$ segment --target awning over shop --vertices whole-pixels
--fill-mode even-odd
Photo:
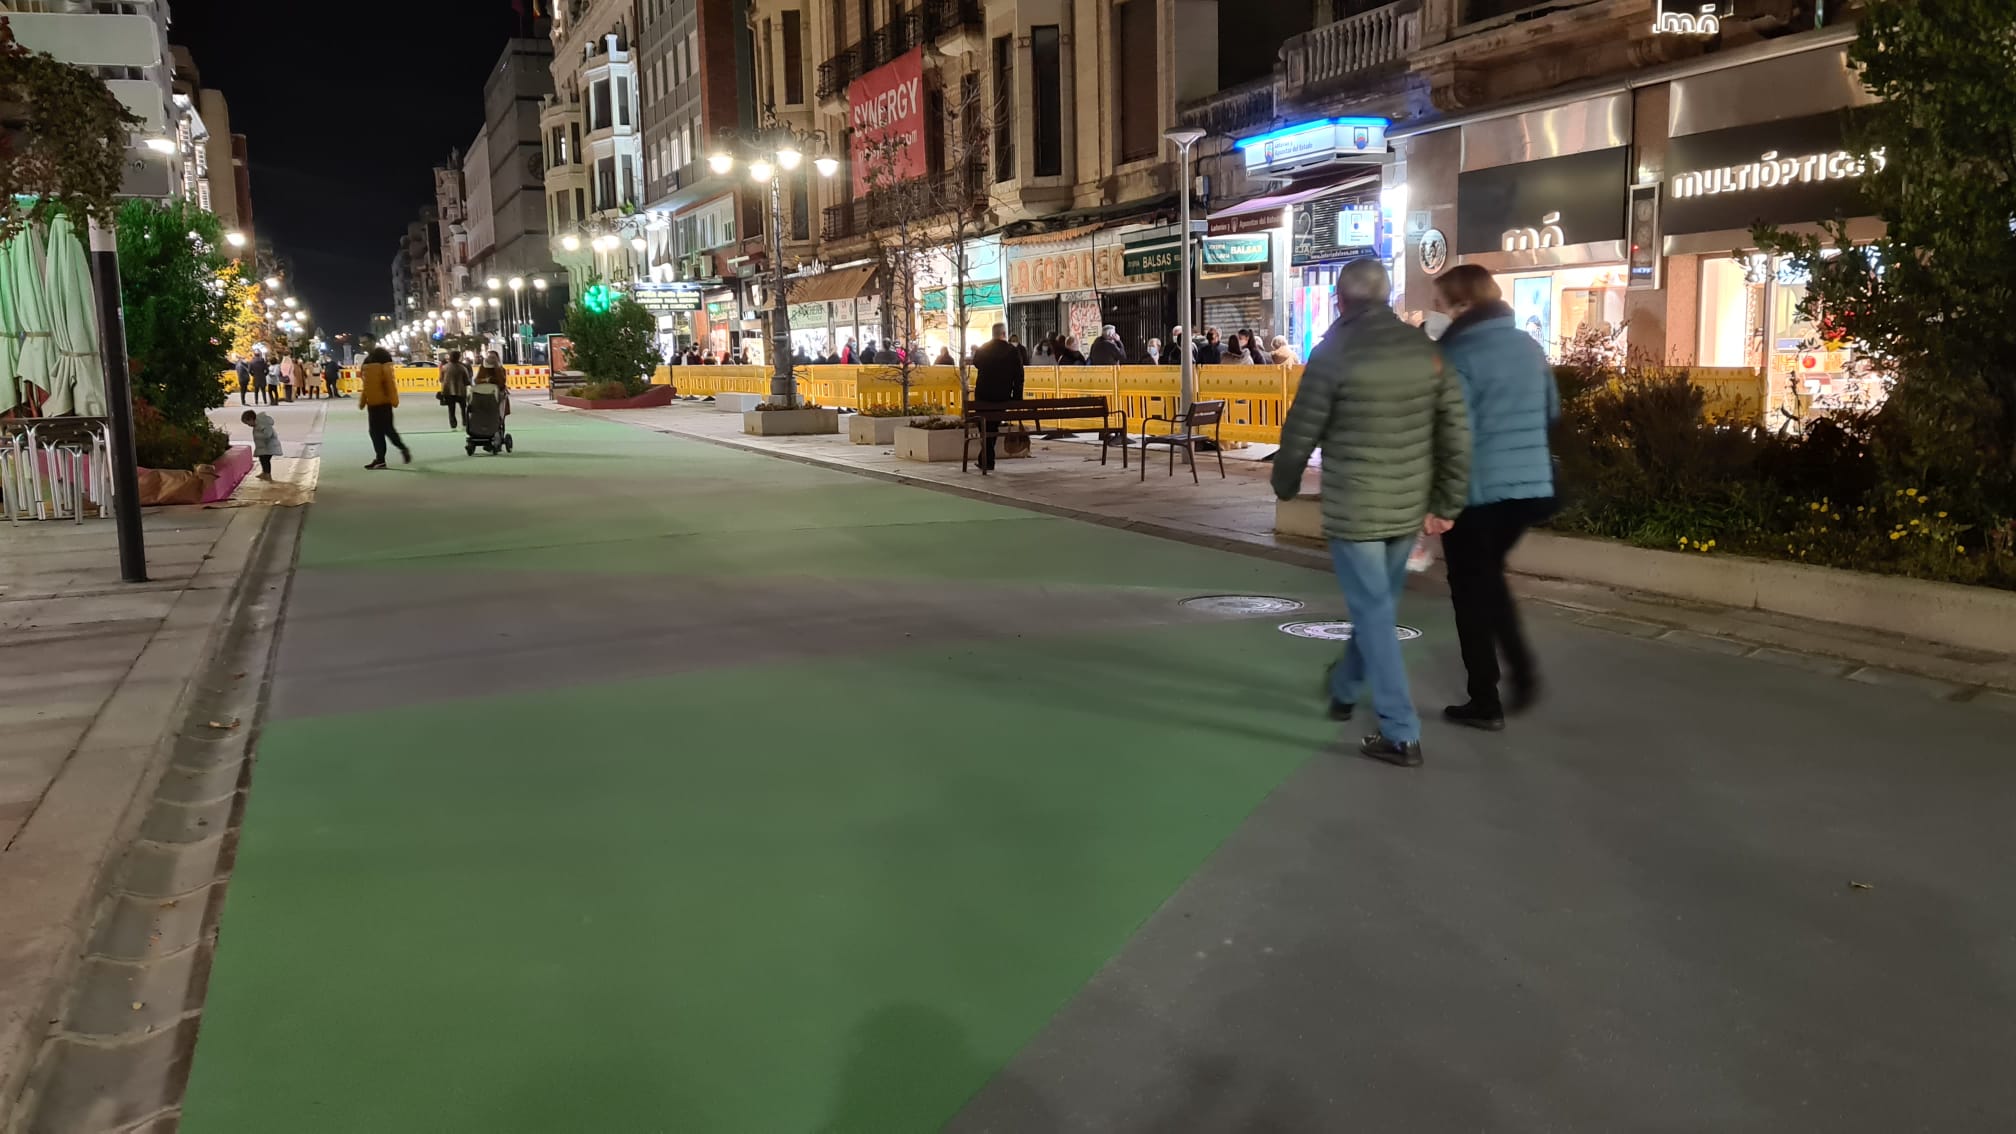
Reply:
[[[1299,184],[1284,192],[1253,198],[1211,213],[1209,217],[1210,231],[1213,235],[1223,235],[1275,226],[1263,222],[1271,216],[1277,219],[1282,209],[1333,193],[1345,192],[1378,185],[1382,174],[1377,170],[1366,171],[1362,169],[1321,179],[1306,185]]]
[[[876,266],[869,264],[848,268],[843,268],[788,281],[788,299],[794,304],[854,299],[866,293],[872,284]]]

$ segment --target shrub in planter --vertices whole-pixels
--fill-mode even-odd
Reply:
[[[168,421],[159,410],[143,400],[136,399],[134,405],[135,449],[139,468],[192,470],[199,465],[216,463],[230,446],[229,435],[205,421],[194,427]]]
[[[590,381],[568,392],[569,396],[588,401],[614,401],[626,399],[640,395],[644,390],[633,388],[632,382],[616,381]]]
[[[861,416],[876,418],[905,418],[920,415],[940,415],[950,412],[946,407],[933,404],[921,404],[905,408],[901,406],[884,404],[867,407],[858,411]]]

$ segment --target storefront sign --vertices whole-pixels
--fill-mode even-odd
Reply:
[[[1660,286],[1663,247],[1659,227],[1660,186],[1656,181],[1632,186],[1629,192],[1629,226],[1627,260],[1628,289],[1656,289]]]
[[[1002,286],[999,282],[968,283],[964,288],[965,306],[968,312],[978,309],[999,309],[1004,307]],[[945,311],[948,302],[949,287],[938,287],[924,290],[922,300],[922,310],[934,312]]]
[[[884,188],[926,173],[926,153],[923,139],[924,107],[922,49],[917,48],[851,82],[848,89],[850,140],[855,197],[866,197],[873,188]]]
[[[1267,264],[1271,258],[1271,240],[1265,233],[1252,236],[1208,237],[1202,242],[1203,264],[1207,267],[1241,267]]]
[[[1156,286],[1162,284],[1161,271],[1139,272],[1128,269],[1126,250],[1120,241],[1109,234],[1095,245],[1089,240],[1073,241],[1061,248],[1055,245],[1010,246],[1007,250],[1007,295],[1016,302],[1072,291],[1097,291]]]
[[[1754,225],[1808,222],[1867,214],[1857,182],[1869,172],[1882,170],[1888,162],[1880,150],[1864,158],[1845,149],[1850,113],[1836,112],[1680,136],[1669,140],[1666,162],[1664,229],[1671,234],[1746,229]]]
[[[1145,276],[1179,271],[1181,267],[1181,242],[1176,240],[1155,240],[1124,246],[1123,271],[1130,275]]]
[[[854,316],[855,302],[852,298],[828,301],[828,323],[833,326],[842,327],[850,326],[853,322]]]
[[[1256,212],[1239,214],[1234,216],[1212,218],[1208,224],[1208,233],[1213,236],[1246,234],[1269,231],[1283,227],[1286,208],[1271,208]]]
[[[789,320],[793,326],[826,326],[828,317],[828,307],[826,301],[790,304],[787,310]]]
[[[1463,172],[1458,175],[1457,224],[1457,252],[1463,255],[1562,248],[1602,241],[1618,241],[1625,238],[1625,199],[1629,166],[1629,147],[1617,147]]]
[[[656,283],[640,282],[632,286],[632,297],[643,307],[656,313],[681,313],[698,311],[701,305],[701,295],[697,288]]]
[[[1378,254],[1381,230],[1379,192],[1375,189],[1297,204],[1292,208],[1291,263],[1295,265],[1353,259]]]
[[[1723,20],[1729,17],[1729,10],[1723,4],[1711,3],[1696,6],[1681,0],[1679,6],[1689,10],[1683,11],[1669,10],[1667,0],[1658,0],[1652,31],[1654,35],[1695,36],[1714,36],[1719,34]]]
[[[1344,117],[1302,123],[1236,142],[1247,172],[1305,170],[1361,157],[1387,153],[1386,131],[1390,124],[1386,118]]]

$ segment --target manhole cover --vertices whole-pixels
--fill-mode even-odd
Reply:
[[[1300,610],[1304,604],[1297,600],[1275,596],[1253,595],[1210,595],[1190,598],[1181,601],[1181,606],[1211,613],[1229,615],[1272,615]]]
[[[1345,641],[1351,638],[1354,625],[1348,621],[1305,621],[1282,624],[1279,628],[1282,632],[1294,636],[1327,641]],[[1396,628],[1398,641],[1415,640],[1423,635],[1419,629],[1400,624]]]

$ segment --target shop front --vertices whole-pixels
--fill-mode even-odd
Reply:
[[[998,235],[972,239],[965,243],[963,268],[949,256],[938,257],[930,275],[938,284],[924,289],[920,298],[924,344],[928,356],[935,359],[943,348],[957,357],[962,350],[973,351],[990,338],[993,325],[1006,321],[1003,249]],[[953,288],[963,277],[964,312],[963,338]]]
[[[880,304],[873,296],[876,269],[871,264],[855,264],[789,280],[787,311],[793,350],[815,359],[838,353],[851,339],[858,344],[879,340]]]
[[[1454,236],[1424,234],[1415,249],[1423,270],[1431,277],[1447,262],[1477,263],[1492,271],[1521,328],[1557,360],[1570,351],[1598,353],[1622,361],[1628,354],[1626,296],[1631,284],[1627,258],[1627,198],[1631,177],[1631,95],[1627,92],[1461,126],[1460,169],[1455,179]],[[1418,195],[1425,188],[1417,181],[1409,190]]]
[[[726,289],[703,293],[701,307],[690,314],[692,333],[690,344],[709,356],[719,358],[732,350],[742,321],[740,305],[736,292]]]
[[[1765,373],[1767,421],[1796,406],[1823,409],[1872,406],[1881,401],[1884,385],[1851,348],[1801,316],[1807,281],[1794,267],[1758,252],[1750,230],[1760,224],[1817,234],[1821,221],[1843,220],[1853,240],[1874,239],[1883,231],[1860,196],[1861,179],[1887,159],[1880,153],[1862,157],[1849,152],[1847,139],[1854,113],[1871,99],[1849,68],[1843,49],[1833,48],[1674,81],[1672,87],[1659,219],[1669,271],[1698,279],[1696,335],[1673,345],[1691,350],[1699,366],[1754,369]]]
[[[1377,176],[1357,179],[1346,186],[1291,206],[1288,235],[1290,291],[1285,306],[1288,339],[1298,358],[1305,359],[1338,317],[1334,291],[1338,274],[1344,264],[1367,256],[1385,258],[1390,244]]]
[[[1109,322],[1118,329],[1129,358],[1139,353],[1148,337],[1166,337],[1170,324],[1169,269],[1163,258],[1143,253],[1139,245],[1174,244],[1173,232],[1138,226],[1084,230],[1004,241],[1006,318],[1012,332],[1031,348],[1056,334],[1075,336],[1084,351]]]
[[[632,297],[654,316],[658,328],[657,341],[661,357],[670,357],[687,343],[695,341],[693,319],[702,307],[702,292],[697,284],[658,281],[639,281],[630,288]]]

